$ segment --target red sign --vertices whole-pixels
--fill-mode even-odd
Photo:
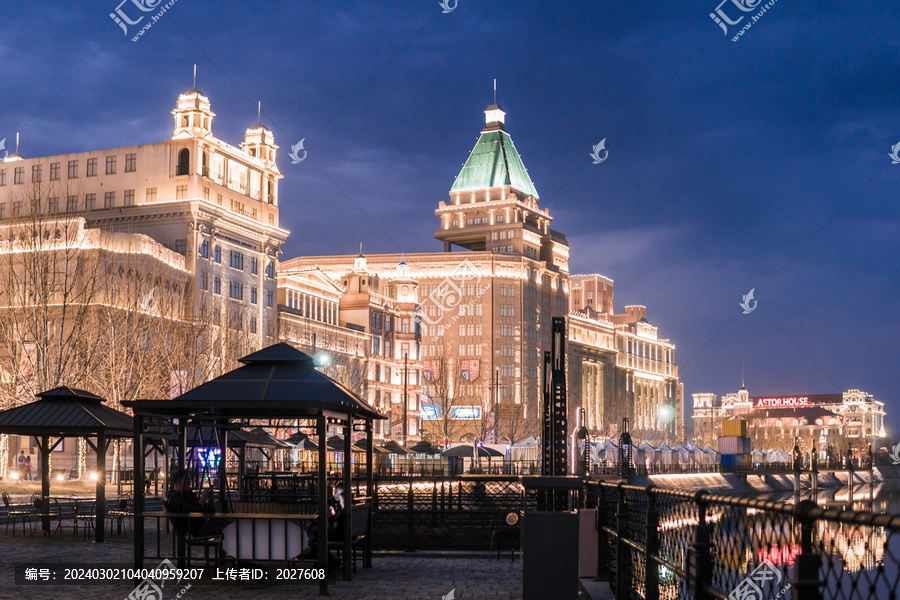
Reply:
[[[805,407],[810,405],[810,399],[806,396],[801,397],[782,397],[760,398],[757,399],[757,408],[782,408]]]
[[[463,379],[468,382],[473,382],[478,379],[480,372],[480,360],[476,359],[470,360],[460,360],[460,374]]]

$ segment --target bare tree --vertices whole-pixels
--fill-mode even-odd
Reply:
[[[84,219],[75,216],[53,214],[58,208],[58,199],[41,196],[40,185],[35,185],[13,201],[13,216],[0,225],[0,347],[2,370],[0,390],[4,405],[8,406],[30,401],[36,393],[62,385],[80,386],[88,381],[98,352],[103,349],[96,331],[99,253],[96,241],[99,231],[84,229]]]
[[[472,437],[484,438],[487,426],[486,413],[493,408],[486,397],[485,376],[480,376],[476,381],[469,381],[462,377],[459,367],[459,360],[453,353],[439,346],[439,356],[423,359],[423,370],[425,377],[423,392],[428,398],[436,413],[435,418],[422,420],[424,435],[433,440],[438,439],[445,442],[453,439],[464,433]],[[459,407],[477,407],[481,409],[479,414],[468,419],[459,417],[453,410]]]

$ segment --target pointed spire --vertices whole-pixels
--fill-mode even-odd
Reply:
[[[258,125],[261,124],[261,101],[258,101]]]
[[[493,103],[496,104],[497,102],[496,95],[497,97],[497,87],[496,78],[494,78],[493,83],[493,93],[494,91],[493,98]]]
[[[744,382],[744,364],[742,360],[741,362],[741,375],[742,383],[741,390],[746,390]]]
[[[16,134],[16,154],[18,154],[19,148],[19,137],[20,133],[18,131]]]
[[[193,84],[192,89],[196,89],[196,79],[197,67],[196,62],[193,66]]]

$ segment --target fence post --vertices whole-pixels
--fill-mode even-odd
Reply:
[[[800,545],[801,553],[795,559],[794,571],[796,575],[791,582],[792,600],[822,600],[821,585],[819,578],[819,570],[821,566],[821,557],[814,552],[812,538],[813,520],[809,514],[811,509],[817,508],[816,503],[810,500],[804,500],[796,505],[794,509],[794,516],[800,525]]]
[[[414,503],[413,478],[409,478],[408,500],[407,529],[407,545],[406,552],[415,552],[415,547],[414,516]]]
[[[628,507],[622,483],[618,485],[617,527],[616,586],[615,592],[616,600],[629,600],[631,596],[631,549],[625,542],[628,532]]]
[[[645,577],[644,596],[645,600],[659,600],[659,565],[654,561],[654,557],[659,553],[659,519],[656,507],[656,496],[654,492],[654,486],[647,486],[645,493],[647,494],[647,514],[645,528],[646,534],[645,557]]]
[[[608,522],[608,504],[605,497],[602,483],[598,481],[598,499],[596,517],[596,526],[598,533],[598,550],[597,579],[609,581],[609,544],[608,535],[604,528]]]
[[[694,501],[698,510],[698,524],[696,528],[694,542],[691,547],[688,569],[688,590],[695,600],[712,600],[712,596],[707,589],[711,584],[712,576],[712,560],[710,551],[711,527],[707,522],[706,505],[704,498],[707,493],[705,489],[696,493]]]

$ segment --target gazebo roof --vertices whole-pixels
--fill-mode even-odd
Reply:
[[[190,415],[226,418],[311,418],[321,414],[340,418],[349,415],[356,418],[371,419],[385,418],[370,405],[341,385],[315,369],[312,358],[287,343],[278,343],[239,359],[244,365],[197,387],[172,400],[140,400],[123,403],[143,415],[175,417]]]
[[[229,448],[248,446],[253,447],[288,447],[288,445],[270,436],[263,430],[255,430],[247,431],[240,429],[228,429],[227,434]],[[216,428],[209,426],[200,427],[191,425],[186,427],[186,443],[187,447],[210,446],[219,446]],[[180,440],[180,433],[176,432],[169,436],[169,442],[177,444]]]
[[[0,433],[24,435],[83,436],[95,435],[102,432],[111,437],[130,437],[133,433],[133,418],[127,414],[104,405],[101,397],[86,391],[63,386],[39,393],[36,401],[0,412]]]

